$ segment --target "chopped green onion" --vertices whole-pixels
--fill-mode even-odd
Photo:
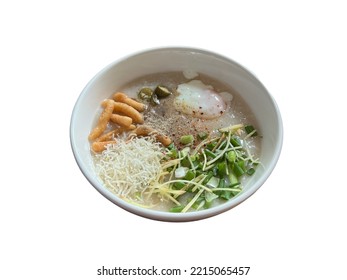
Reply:
[[[186,167],[180,167],[176,169],[175,172],[175,177],[179,179],[182,178],[184,178],[186,175],[189,169]]]
[[[190,208],[200,196],[204,190],[202,187],[199,191],[194,197],[184,208],[181,212],[185,212],[189,210]]]
[[[208,192],[205,192],[205,208],[210,208],[212,204],[213,201],[219,197],[217,194]]]
[[[229,176],[230,185],[234,185],[239,183],[238,179],[234,173],[235,172],[231,172],[230,171]]]
[[[195,178],[195,172],[191,170],[188,170],[184,178],[185,180],[189,180],[189,181]]]
[[[231,184],[229,187],[229,188],[233,188],[241,184],[240,182],[236,182],[238,183]]]
[[[247,134],[251,134],[251,136],[256,136],[258,135],[256,130],[255,129],[252,125],[246,125],[244,128]]]
[[[232,163],[235,162],[237,156],[236,152],[232,150],[233,151],[229,151],[226,155],[226,158],[228,162]]]
[[[252,175],[255,173],[255,169],[253,168],[249,168],[246,172],[247,174],[251,176]]]
[[[206,147],[208,147],[206,148],[212,151],[215,147],[216,147],[217,143],[218,142],[214,141],[210,143],[208,143]]]
[[[186,145],[191,143],[195,140],[194,139],[193,135],[183,135],[185,136],[181,136],[180,141],[180,143]]]
[[[175,146],[173,141],[172,143],[167,146],[167,149],[170,150],[175,149]]]
[[[170,152],[170,157],[174,159],[176,159],[178,157],[178,153],[177,149],[172,149]]]
[[[208,149],[205,149],[204,151],[206,155],[207,156],[213,158],[217,157],[215,156],[217,155]]]
[[[187,167],[187,168],[191,166],[190,162],[188,157],[190,156],[188,156],[184,157],[181,161],[181,166],[186,167]]]
[[[183,211],[182,210],[184,209],[184,206],[183,205],[180,205],[172,207],[169,211],[174,213],[178,213]]]
[[[208,172],[206,177],[202,183],[202,184],[206,184],[212,177],[213,176],[213,172],[211,171]]]
[[[199,140],[203,140],[207,138],[208,134],[205,132],[199,132],[198,135]]]
[[[217,197],[218,199],[218,195],[214,194],[216,193],[209,192],[205,192],[205,200],[208,202],[210,202],[216,199]]]
[[[197,210],[201,209],[204,205],[205,204],[205,200],[204,197],[200,196],[195,202],[192,206],[193,209]]]
[[[217,166],[217,171],[219,176],[222,177],[225,175],[227,175],[227,166],[225,162],[220,162],[222,163],[218,163]]]
[[[225,186],[225,180],[223,179],[222,178],[219,182],[218,188],[224,188]]]
[[[231,137],[230,142],[234,147],[238,147],[243,145],[242,144],[241,141],[238,137],[234,136],[232,137]]]
[[[206,186],[210,188],[217,188],[219,184],[220,179],[216,177],[212,176],[208,182],[207,182]]]
[[[223,191],[220,196],[222,198],[226,200],[229,200],[232,196],[232,192],[230,191]]]
[[[174,183],[174,187],[177,191],[178,190],[182,189],[185,185],[185,183],[183,182],[176,182]]]
[[[189,154],[190,150],[190,148],[189,147],[185,147],[181,152],[181,154],[182,158],[183,158]]]
[[[241,166],[238,163],[234,163],[232,167],[232,169],[236,176],[239,177],[241,176],[245,173]]]
[[[245,170],[245,161],[243,160],[238,160],[237,163],[241,168],[244,172]]]

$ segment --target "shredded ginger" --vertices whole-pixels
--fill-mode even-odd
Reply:
[[[100,154],[95,154],[95,165],[97,173],[108,189],[120,197],[135,202],[142,202],[142,195],[149,185],[157,179],[161,171],[161,166],[160,161],[163,157],[163,148],[150,137],[146,137],[144,138],[134,138],[127,142],[121,139],[117,139],[117,144],[109,144],[106,149]]]

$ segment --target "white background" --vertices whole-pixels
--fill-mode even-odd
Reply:
[[[234,276],[238,279],[346,279],[346,212],[346,104],[343,98],[347,91],[346,80],[347,48],[346,37],[347,16],[343,1],[168,1],[0,1],[0,87],[1,101],[0,120],[1,124],[0,253],[0,279],[130,279],[131,277],[109,277],[96,275],[97,268],[119,266],[127,268],[148,267],[189,269],[193,266],[251,266],[248,276]],[[100,195],[87,181],[79,170],[71,152],[69,137],[69,122],[74,103],[85,85],[98,71],[111,62],[133,52],[148,48],[173,45],[199,47],[226,55],[247,67],[262,81],[276,100],[282,113],[285,134],[282,154],[275,170],[265,184],[248,200],[231,211],[209,219],[187,223],[168,223],[149,220],[131,214],[117,207]],[[161,277],[132,277],[138,279],[161,279]],[[190,279],[195,277],[186,275],[176,279]],[[219,276],[207,279],[231,279]]]

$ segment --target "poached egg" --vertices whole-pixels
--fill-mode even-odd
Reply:
[[[205,85],[202,81],[198,80],[192,80],[192,81],[178,85],[177,90],[179,94],[174,101],[174,105],[176,110],[185,114],[191,115],[194,117],[205,119],[213,119],[218,117],[222,115],[226,109],[226,104],[223,99],[222,96],[215,92],[213,87],[209,85]]]

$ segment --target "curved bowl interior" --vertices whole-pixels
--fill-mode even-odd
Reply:
[[[281,150],[283,133],[280,112],[273,98],[259,80],[249,71],[237,63],[230,59],[208,51],[189,48],[160,48],[146,51],[129,56],[113,63],[101,70],[84,88],[77,101],[71,116],[70,131],[71,146],[76,160],[80,169],[91,184],[103,195],[112,202],[126,210],[141,216],[162,221],[188,221],[206,218],[221,213],[234,207],[252,195],[265,181],[271,173],[277,162]],[[104,187],[94,172],[88,139],[89,134],[95,121],[95,117],[100,111],[100,101],[110,97],[112,93],[128,82],[141,76],[153,73],[192,70],[207,75],[218,80],[231,87],[239,93],[255,115],[258,129],[262,134],[260,160],[263,164],[244,186],[244,190],[240,195],[225,203],[213,208],[196,212],[182,213],[170,213],[141,208],[127,203],[113,194]]]

